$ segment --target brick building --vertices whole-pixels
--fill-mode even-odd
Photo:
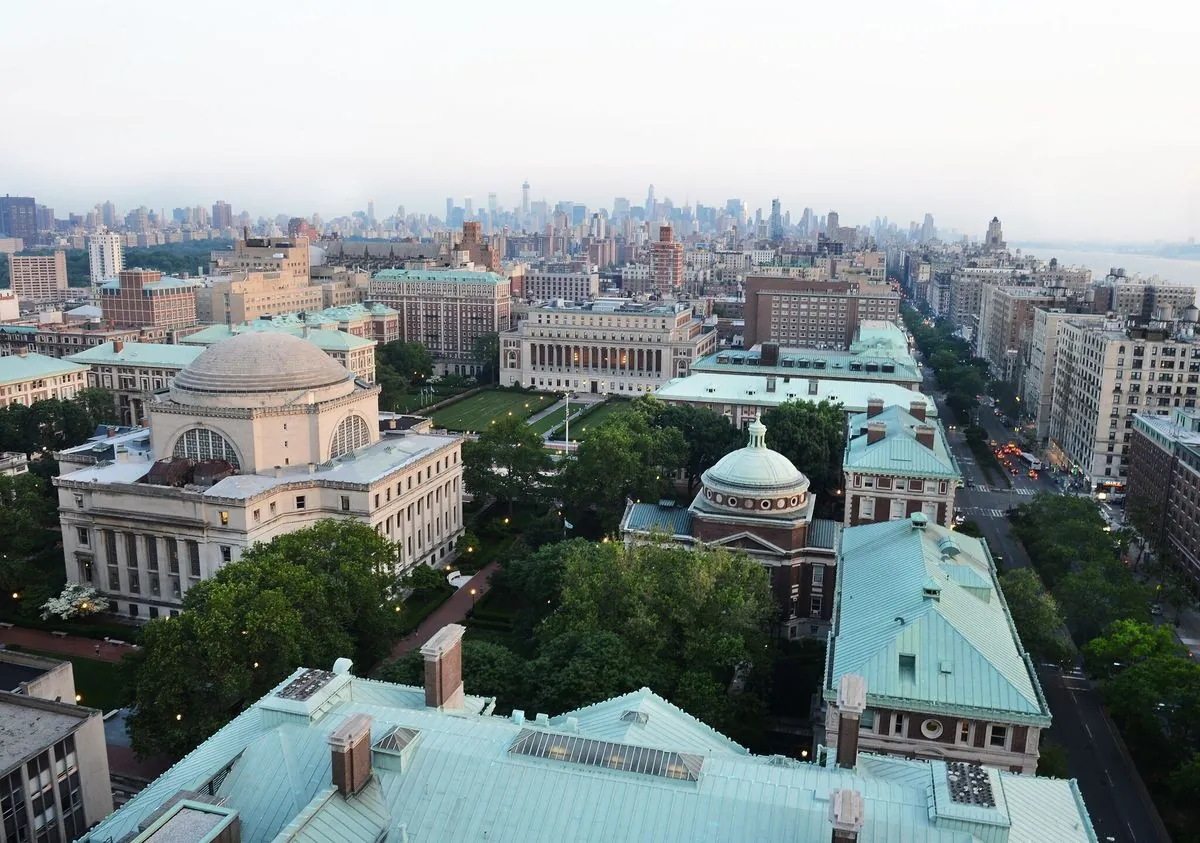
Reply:
[[[68,289],[68,280],[65,251],[57,250],[51,255],[14,255],[9,258],[11,288],[22,303],[29,304],[47,303],[61,301],[66,297]]]
[[[650,281],[652,290],[660,295],[673,294],[680,290],[684,282],[684,243],[675,240],[672,226],[664,225],[659,228],[659,240],[650,244]]]
[[[1150,525],[1151,539],[1170,549],[1194,578],[1200,580],[1200,411],[1193,409],[1176,409],[1171,416],[1134,416],[1127,460],[1127,511],[1145,511]]]
[[[169,329],[189,327],[197,323],[195,288],[200,282],[193,280],[162,276],[161,272],[136,268],[121,271],[117,279],[108,281],[99,286],[100,302],[104,321],[115,327],[129,327],[134,328],[151,327]]]
[[[763,342],[776,342],[783,346],[847,349],[855,339],[861,323],[867,319],[899,323],[899,296],[888,286],[831,280],[808,280],[793,277],[747,276],[744,345],[748,348]]]

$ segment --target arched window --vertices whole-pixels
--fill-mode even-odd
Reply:
[[[173,455],[198,461],[215,460],[224,460],[232,464],[234,468],[240,469],[240,463],[236,452],[230,443],[217,432],[204,428],[193,428],[184,432],[174,446]]]
[[[366,422],[361,416],[353,415],[343,420],[337,427],[332,441],[330,457],[332,459],[353,451],[370,444],[370,431]]]

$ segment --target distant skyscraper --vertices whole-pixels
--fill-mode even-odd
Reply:
[[[376,221],[374,204],[373,200],[369,200],[367,206],[367,221],[372,225],[374,225]]]
[[[446,197],[446,204],[445,223],[449,225],[454,212],[454,201],[453,197]]]
[[[649,220],[653,219],[655,214],[655,197],[654,184],[649,185],[645,208],[645,218]]]
[[[23,239],[26,245],[35,244],[37,239],[37,225],[36,204],[33,197],[14,197],[6,195],[0,199],[0,235]]]
[[[650,280],[655,291],[661,295],[675,293],[682,287],[684,270],[684,243],[674,240],[672,226],[663,224],[659,229],[659,240],[651,243],[650,262]]]
[[[230,204],[222,200],[217,200],[212,207],[212,224],[214,228],[224,229],[231,227],[233,222],[232,209]]]
[[[91,235],[88,240],[90,278],[94,295],[96,291],[94,288],[104,281],[116,277],[124,268],[123,239],[121,235],[104,231]]]
[[[930,242],[936,238],[936,229],[934,225],[934,219],[931,213],[926,213],[921,228],[920,237],[921,243],[926,243]]]
[[[834,239],[837,237],[840,221],[838,213],[832,210],[827,214],[825,228],[827,237]]]
[[[522,200],[521,211],[522,217],[521,221],[523,225],[528,225],[531,211],[530,202],[530,185],[527,179],[522,183]]]
[[[783,239],[784,232],[780,201],[778,198],[772,199],[770,222],[770,236],[772,240],[779,241]]]
[[[101,214],[101,224],[111,229],[116,227],[118,224],[117,210],[115,205],[110,200],[104,202],[100,208]]]
[[[1001,251],[1007,248],[1004,239],[1000,221],[997,217],[993,217],[988,226],[985,242],[985,249],[989,251]]]
[[[473,202],[472,197],[466,196],[464,199],[464,218],[469,219],[473,217]]]
[[[618,197],[614,199],[612,210],[612,220],[617,221],[629,216],[631,207],[629,199],[622,197]]]

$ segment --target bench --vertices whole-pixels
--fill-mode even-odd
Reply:
[[[9,622],[0,622],[0,628],[9,629],[13,628],[14,624]]]
[[[51,634],[52,635],[59,638],[63,638],[67,637],[68,633],[64,631],[52,631]]]
[[[115,646],[119,646],[124,645],[128,642],[122,640],[108,637],[104,639],[106,643]]]

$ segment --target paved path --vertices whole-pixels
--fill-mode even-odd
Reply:
[[[565,401],[561,399],[551,405],[540,411],[534,414],[527,419],[527,424],[532,425],[544,418],[555,412],[564,405]]]
[[[0,628],[0,644],[16,645],[24,649],[75,657],[83,657],[112,662],[118,662],[135,648],[129,645],[112,644],[96,639],[72,635],[60,637],[45,631],[15,627],[8,629]]]
[[[459,589],[443,604],[421,623],[417,630],[399,642],[393,649],[388,661],[394,660],[407,652],[423,645],[438,631],[445,625],[463,620],[476,602],[489,588],[491,575],[499,566],[499,562],[492,562],[476,573],[469,582]],[[477,592],[473,597],[470,592],[473,588]]]

